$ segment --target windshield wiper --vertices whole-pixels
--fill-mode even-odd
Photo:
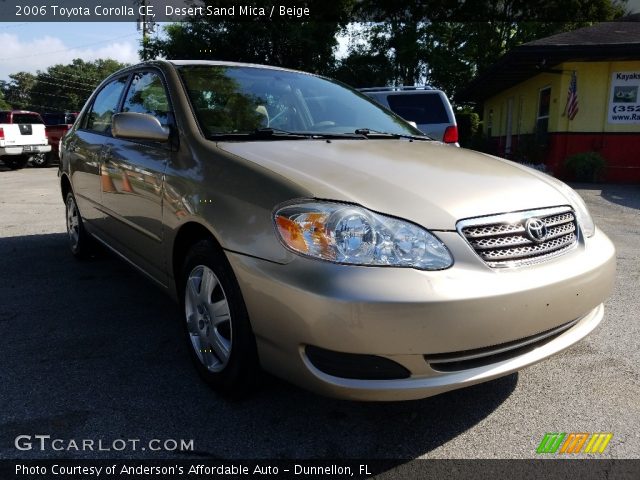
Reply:
[[[293,132],[271,127],[266,127],[256,130],[257,134],[267,135],[275,135],[302,136],[311,139],[362,139],[361,134],[354,133],[324,132]]]
[[[276,140],[295,139],[293,140],[311,138],[310,135],[301,133],[291,132],[284,130],[267,127],[268,128],[261,128],[246,132],[212,132],[207,135],[207,138],[215,140],[261,139]]]
[[[384,138],[395,139],[404,138],[412,140],[433,141],[434,139],[428,136],[424,135],[419,135],[403,134],[384,132],[371,129],[367,128],[359,128],[354,131],[355,134],[366,136],[364,137],[369,138]]]
[[[264,127],[248,132],[212,132],[207,135],[208,139],[221,141],[228,140],[291,140],[314,139],[352,139],[361,140],[368,137],[359,132],[349,133],[335,133],[331,132],[327,133],[321,132],[294,132],[276,128],[268,127]]]
[[[264,128],[259,128],[253,131],[252,134],[259,137],[267,137],[278,136],[290,138],[311,138],[310,134],[299,132],[293,132],[281,129],[270,127],[262,127]]]

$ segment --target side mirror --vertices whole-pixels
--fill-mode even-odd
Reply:
[[[159,142],[167,142],[169,138],[169,129],[161,125],[158,119],[153,116],[148,114],[129,112],[122,112],[113,115],[111,132],[114,137],[119,138],[134,139]]]
[[[407,123],[408,123],[415,128],[418,128],[416,122],[414,121],[407,121]]]

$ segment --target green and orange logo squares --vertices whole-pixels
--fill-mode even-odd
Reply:
[[[603,453],[614,434],[601,432],[595,433],[575,432],[573,433],[546,433],[543,438],[538,447],[535,453],[542,454],[574,454],[581,453],[599,454]]]

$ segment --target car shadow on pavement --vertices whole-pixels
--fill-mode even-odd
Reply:
[[[33,166],[29,164],[22,168],[42,168],[40,169],[58,168],[58,164],[57,162],[53,162],[48,165],[44,167],[33,167]],[[14,170],[10,169],[10,168],[3,164],[1,160],[0,161],[0,173],[5,172],[7,172],[18,171],[22,169]]]
[[[640,185],[637,184],[633,185],[628,185],[604,184],[602,188],[601,196],[610,202],[627,207],[640,210]]]
[[[53,234],[0,238],[0,334],[2,402],[0,457],[9,458],[189,458],[210,457],[218,459],[391,459],[395,464],[424,455],[478,424],[502,404],[516,388],[517,374],[484,384],[417,401],[392,403],[362,403],[323,398],[266,375],[261,389],[252,398],[239,402],[226,401],[202,383],[191,365],[180,322],[178,308],[166,295],[120,260],[105,254],[84,262],[75,261],[67,250],[66,234]],[[23,434],[45,434],[64,439],[193,439],[194,452],[147,452],[127,450],[120,452],[16,452],[13,438]]]
[[[601,197],[612,203],[626,207],[636,209],[640,209],[640,184],[620,184],[598,183],[580,183],[572,182],[568,184],[574,189],[579,190],[591,191],[596,195],[599,193]]]

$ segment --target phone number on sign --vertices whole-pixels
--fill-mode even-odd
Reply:
[[[627,112],[640,112],[640,104],[638,105],[621,105],[615,106],[613,107],[613,111],[614,113]]]

